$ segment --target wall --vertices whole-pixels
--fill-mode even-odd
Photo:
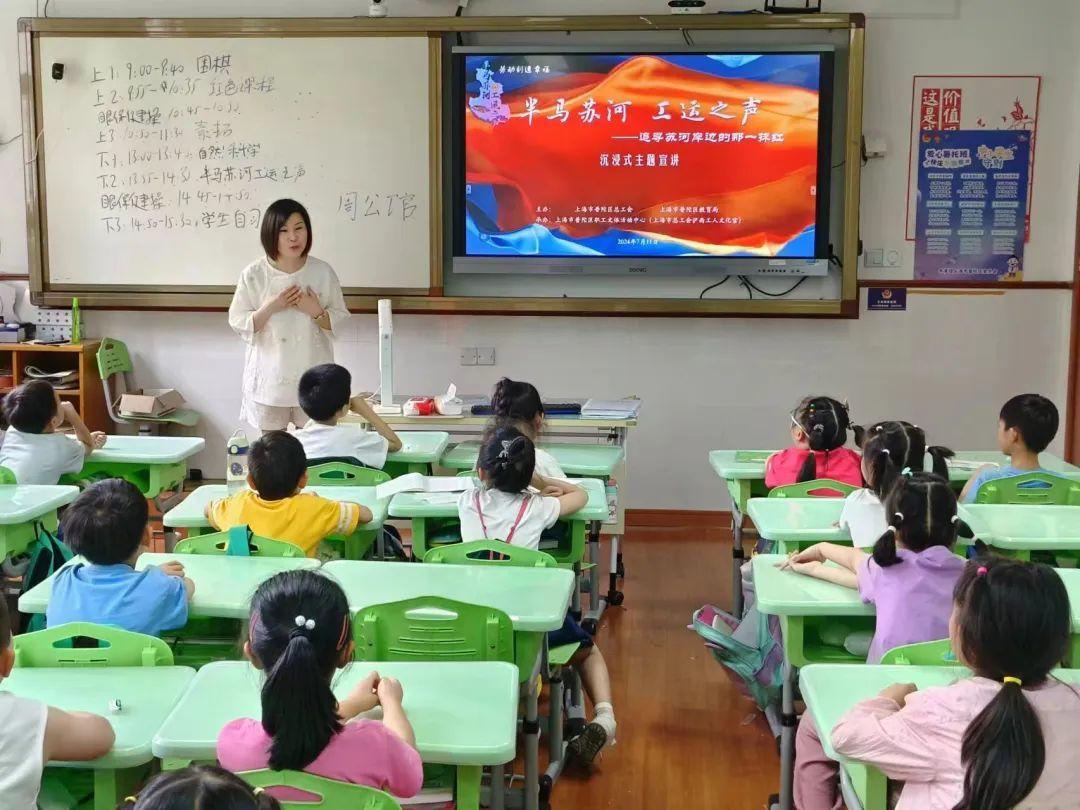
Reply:
[[[438,391],[453,379],[462,391],[484,391],[502,374],[532,379],[548,397],[641,395],[645,400],[641,423],[632,436],[633,479],[624,494],[631,508],[723,509],[728,502],[704,457],[710,447],[776,447],[787,439],[787,410],[805,393],[823,391],[850,398],[856,419],[906,417],[929,429],[933,441],[961,448],[991,447],[997,406],[1020,390],[1040,390],[1064,406],[1069,320],[1069,291],[1051,290],[989,295],[912,295],[907,313],[864,313],[858,321],[407,316],[395,319],[396,386],[403,391]],[[888,3],[883,0],[851,1],[842,8],[869,11],[865,130],[886,136],[891,153],[864,169],[862,234],[865,244],[902,248],[910,276],[910,248],[903,240],[907,143],[913,73],[1034,73],[1044,75],[1031,238],[1027,264],[1030,279],[1069,279],[1080,145],[1075,98],[1080,63],[1072,44],[1080,30],[1080,10],[1069,0]],[[90,333],[124,338],[133,348],[143,385],[177,385],[204,414],[209,450],[197,461],[209,475],[221,475],[223,438],[236,427],[243,352],[219,313],[91,312],[87,318]],[[25,269],[21,147],[0,148],[0,272]],[[356,316],[339,343],[339,359],[354,370],[358,386],[375,387],[375,319]],[[167,0],[52,0],[49,15],[155,15],[175,12]],[[282,0],[196,0],[187,4],[194,15],[291,14],[296,5]],[[0,84],[0,142],[18,130],[18,86],[12,79]],[[388,0],[394,12],[438,15],[453,12],[451,0]],[[458,346],[496,346],[496,367],[458,367]],[[633,0],[597,0],[587,6],[609,13],[659,11],[664,3]],[[315,0],[302,8],[309,15],[362,13],[363,3]],[[512,4],[519,13],[574,13],[584,6],[563,0]],[[35,14],[31,0],[8,1],[0,11],[0,30],[14,31],[15,17]],[[0,40],[0,75],[10,76],[17,59],[12,35]],[[474,0],[469,14],[506,12],[509,2]]]

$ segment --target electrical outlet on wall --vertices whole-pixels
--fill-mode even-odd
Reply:
[[[477,365],[484,366],[495,366],[495,347],[477,347],[476,351],[477,355]]]
[[[460,347],[460,366],[476,366],[478,362],[478,353],[476,347]]]
[[[881,248],[873,248],[865,250],[863,263],[864,267],[880,267],[884,266],[884,250]]]

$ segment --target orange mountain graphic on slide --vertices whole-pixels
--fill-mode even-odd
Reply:
[[[534,224],[538,205],[549,207],[552,216],[570,216],[586,206],[628,206],[647,222],[631,225],[561,222],[549,226],[574,239],[596,236],[614,227],[685,245],[688,250],[718,254],[741,251],[770,256],[815,223],[819,99],[816,91],[788,85],[724,78],[677,66],[653,55],[629,58],[609,73],[579,73],[545,79],[502,96],[511,111],[510,121],[492,126],[466,113],[466,183],[491,184],[497,204],[497,228],[505,234]],[[718,209],[719,223],[654,222],[650,219],[680,219],[667,210],[673,207]],[[645,142],[640,134],[702,133],[701,140]],[[591,98],[599,117],[589,123],[582,119]],[[625,123],[609,103],[627,102]],[[754,98],[757,111],[744,118],[744,102]],[[654,166],[638,165],[637,157],[653,154]],[[708,142],[709,132],[728,141]],[[620,155],[619,165],[610,165],[613,155]],[[657,118],[662,103],[667,118]],[[701,120],[683,118],[683,111]],[[661,154],[668,166],[657,165]],[[631,166],[621,165],[629,154]]]

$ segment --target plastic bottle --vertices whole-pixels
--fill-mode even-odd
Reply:
[[[227,489],[230,494],[246,488],[249,462],[248,458],[249,448],[249,441],[243,429],[238,429],[228,440],[226,446],[226,471]]]

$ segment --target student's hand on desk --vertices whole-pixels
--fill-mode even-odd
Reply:
[[[298,295],[293,305],[298,309],[313,318],[319,318],[326,310],[319,301],[318,297],[308,286]]]
[[[820,544],[816,544],[806,549],[793,553],[789,556],[789,560],[793,563],[825,562],[825,558]]]
[[[349,708],[359,714],[370,710],[380,704],[376,692],[382,678],[377,671],[372,671],[353,688],[348,696]]]
[[[781,570],[789,570],[804,575],[811,576],[825,564],[819,561],[799,562],[790,557],[787,561],[780,564]]]
[[[400,704],[403,699],[403,689],[399,681],[393,678],[381,678],[376,688],[378,698],[380,705],[393,704]]]
[[[567,482],[549,481],[548,485],[544,487],[541,493],[543,496],[554,497],[560,497],[567,494],[570,494],[579,488]]]
[[[914,683],[898,683],[889,686],[882,690],[879,696],[885,698],[891,699],[902,708],[905,706],[907,696],[919,690]]]
[[[182,564],[177,561],[168,561],[170,562],[163,563],[159,566],[160,570],[168,576],[183,578],[185,575],[185,570]]]
[[[101,448],[105,446],[107,439],[107,434],[100,431],[93,431],[91,435],[94,448]]]

